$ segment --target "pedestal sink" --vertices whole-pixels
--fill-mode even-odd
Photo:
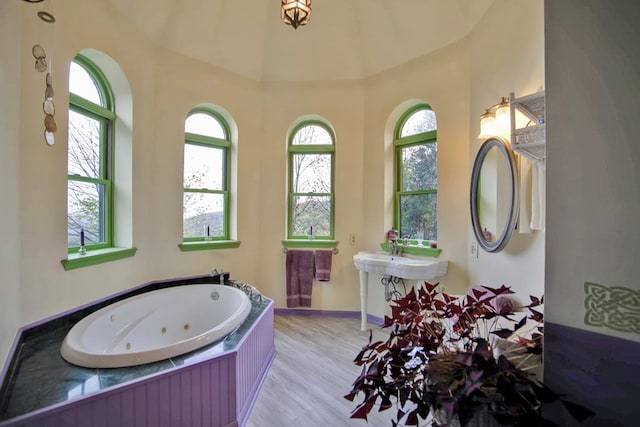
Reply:
[[[429,280],[446,275],[449,261],[440,259],[428,257],[419,257],[408,255],[400,256],[382,252],[360,252],[353,256],[354,265],[359,271],[361,306],[361,330],[366,330],[367,324],[368,275],[370,273],[412,280]]]

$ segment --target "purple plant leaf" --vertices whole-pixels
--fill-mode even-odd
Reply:
[[[483,296],[484,296],[489,292],[485,290],[485,291],[479,289],[475,287],[474,287],[470,290],[472,290],[473,298],[474,296],[476,301],[477,301],[481,300]],[[469,296],[471,295],[466,295]]]
[[[525,307],[533,307],[538,306],[542,304],[542,300],[537,297],[530,295],[530,299],[531,303]]]
[[[425,284],[424,288],[429,292],[431,292],[435,291],[439,284],[439,282],[434,284],[432,284],[428,282],[425,281],[424,284]]]
[[[379,412],[381,412],[390,408],[393,406],[392,402],[388,396],[383,396],[382,398],[381,396],[381,401],[379,409]]]
[[[368,420],[367,416],[370,411],[372,406],[370,407],[368,404],[368,400],[356,407],[356,409],[351,413],[351,418],[356,419],[364,419],[365,421],[369,421]]]
[[[463,365],[468,367],[472,365],[473,357],[473,353],[462,352],[457,355],[456,362]]]
[[[480,388],[483,384],[482,378],[484,371],[477,369],[468,369],[468,374],[465,380],[464,394],[468,396],[472,394],[476,390]]]
[[[392,326],[394,322],[393,320],[394,319],[390,317],[385,315],[384,318],[384,322],[382,328],[388,328]]]
[[[417,415],[416,411],[411,411],[407,416],[406,420],[405,425],[410,426],[417,426],[418,424],[418,413]]]
[[[485,288],[490,289],[496,296],[499,295],[510,294],[514,294],[514,290],[513,292],[510,287],[503,285],[501,285],[501,287],[497,289],[490,288],[485,286]]]
[[[532,314],[528,317],[535,321],[539,322],[543,322],[544,318],[544,314],[532,308],[529,308],[529,310]]]
[[[410,390],[407,388],[401,388],[399,391],[399,401],[400,405],[404,407],[410,395]]]
[[[527,317],[524,317],[515,325],[514,332],[521,328],[525,325],[527,321]]]
[[[449,397],[444,397],[441,402],[441,406],[442,410],[444,410],[446,414],[446,421],[445,425],[450,425],[453,418],[454,411],[455,407],[455,403],[456,403],[454,399]]]
[[[478,339],[475,339],[476,344],[475,353],[481,357],[485,360],[489,360],[493,355],[486,340],[481,338],[476,338]]]
[[[516,369],[512,362],[509,361],[504,355],[500,355],[497,362],[499,370],[505,372],[512,372]]]

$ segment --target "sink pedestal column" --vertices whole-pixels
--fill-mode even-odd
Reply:
[[[361,312],[361,331],[367,331],[367,311],[368,289],[368,272],[361,270],[359,272],[360,290]]]

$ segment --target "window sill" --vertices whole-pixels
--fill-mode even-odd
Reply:
[[[289,239],[287,240],[283,240],[282,244],[284,248],[308,248],[329,249],[333,249],[337,248],[339,241],[333,240],[311,239]]]
[[[438,248],[434,248],[417,245],[418,244],[410,244],[406,246],[399,244],[398,247],[402,249],[402,254],[407,254],[421,256],[427,256],[437,258],[441,254],[442,250]],[[385,252],[389,252],[389,247],[388,243],[381,243],[381,247]]]
[[[239,248],[241,241],[235,240],[218,240],[216,241],[204,241],[188,242],[184,242],[178,245],[180,251],[185,252],[196,251],[208,250],[229,249]]]
[[[114,247],[112,248],[100,249],[89,251],[84,255],[73,253],[68,255],[67,259],[61,260],[61,263],[65,270],[69,270],[81,268],[122,259],[134,256],[137,250],[135,247],[127,248]]]

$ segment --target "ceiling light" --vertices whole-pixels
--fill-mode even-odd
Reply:
[[[300,26],[306,25],[310,20],[311,14],[311,0],[282,0],[281,5],[281,17],[285,24],[290,25],[295,29],[296,29]]]

